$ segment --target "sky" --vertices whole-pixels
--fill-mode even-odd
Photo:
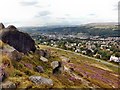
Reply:
[[[4,23],[6,26],[11,24],[17,26],[17,27],[26,26],[42,26],[59,25],[78,25],[90,23],[105,22],[117,22],[118,20],[118,4],[119,0],[1,0],[0,3],[0,22]]]

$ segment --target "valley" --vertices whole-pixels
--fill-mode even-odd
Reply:
[[[1,0],[0,5],[0,90],[58,90],[116,90],[120,90],[120,0]]]

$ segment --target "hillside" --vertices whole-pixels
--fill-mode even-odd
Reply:
[[[119,83],[118,74],[118,70],[117,65],[107,64],[97,61],[94,59],[90,59],[90,58],[75,54],[76,53],[68,52],[63,50],[59,50],[54,48],[39,45],[42,50],[49,51],[50,55],[48,58],[48,56],[44,56],[46,57],[48,61],[46,62],[40,60],[40,55],[36,53],[30,53],[27,55],[23,55],[21,59],[17,61],[15,60],[17,57],[15,56],[13,60],[13,58],[11,59],[7,54],[3,53],[2,62],[2,68],[3,66],[6,73],[6,77],[4,78],[3,85],[4,86],[9,83],[6,82],[8,81],[14,83],[16,86],[16,88],[118,88],[118,81]],[[41,76],[46,78],[52,80],[53,84],[54,85],[46,84],[36,84],[36,83],[31,81],[30,78],[32,76]],[[54,75],[51,63],[55,61],[58,61],[62,63],[62,67],[64,67],[64,68],[60,74],[59,70],[56,70],[56,72]],[[37,66],[41,66],[44,70],[42,72],[38,72],[36,69]],[[10,47],[5,45],[4,47],[8,49],[9,51]],[[18,57],[20,54],[19,52]]]
[[[3,33],[7,31],[2,31],[2,35],[6,37],[10,36],[12,39],[15,35],[18,39],[17,38],[16,41],[17,42],[19,41],[19,43],[9,43],[9,42],[13,42],[15,41],[11,39],[5,38],[5,42],[3,38],[0,41],[0,63],[1,61],[0,68],[0,87],[5,89],[9,88],[10,89],[17,89],[24,88],[22,89],[42,88],[51,88],[49,89],[56,88],[119,88],[119,81],[120,83],[118,69],[120,69],[120,67],[117,65],[105,61],[101,61],[98,59],[92,58],[79,54],[69,51],[42,45],[36,44],[34,43],[32,38],[29,35],[29,38],[25,39],[23,43],[22,39],[27,38],[29,34],[23,33],[25,32],[21,32],[14,27],[12,26],[5,28],[5,27],[0,30],[6,30],[10,32],[5,33]],[[27,42],[31,43],[29,44],[31,45],[32,44],[35,49],[35,50],[31,49],[32,47],[28,46],[30,45],[25,43]],[[22,47],[23,45],[22,51],[18,48],[16,47]],[[11,35],[11,31],[15,31],[14,34]],[[23,37],[20,37],[22,33]],[[16,36],[16,32],[17,32],[17,36]]]
[[[85,55],[78,54],[73,52],[60,49],[58,49],[46,46],[41,46],[40,44],[41,48],[52,50],[51,51],[53,52],[51,52],[53,56],[56,55],[54,56],[61,57],[62,55],[62,60],[66,59],[66,58],[70,60],[70,62],[69,63],[65,62],[64,63],[65,67],[69,69],[72,69],[71,73],[71,77],[72,77],[72,75],[75,80],[75,76],[78,80],[83,81],[82,84],[85,84],[86,87],[86,84],[88,88],[91,87],[95,87],[93,88],[99,87],[104,88],[117,87],[115,86],[119,87],[119,81],[118,79],[119,75],[119,71],[118,71],[120,67],[116,65],[113,65],[113,64],[102,61],[100,61],[96,59],[84,56]],[[109,77],[108,75],[109,73]],[[116,80],[115,79],[116,77]],[[116,82],[116,85],[115,83]]]

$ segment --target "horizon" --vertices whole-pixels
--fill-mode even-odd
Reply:
[[[118,25],[118,22],[99,22],[89,23],[77,25],[51,25],[37,26],[16,26],[13,24],[9,24],[7,25],[1,22],[0,23],[2,23],[5,27],[6,28],[11,25],[12,25],[18,28],[28,28],[32,27],[30,28],[39,27],[72,27],[79,26],[92,25],[106,25],[104,26],[109,25]]]
[[[82,25],[92,23],[100,23],[118,22],[118,1],[120,0],[89,0],[70,0],[50,0],[52,1],[44,0],[10,0],[2,0],[0,4],[0,6],[1,16],[0,14],[1,19],[0,19],[5,25],[6,26],[10,25],[14,25],[18,27],[35,27],[52,26],[67,26]],[[5,6],[6,4],[7,8]]]

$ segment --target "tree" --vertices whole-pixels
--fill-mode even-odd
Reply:
[[[116,57],[120,57],[120,52],[116,52],[115,55]]]
[[[97,52],[101,55],[101,59],[105,60],[109,60],[110,56],[111,56],[110,52],[100,50],[100,51]]]

